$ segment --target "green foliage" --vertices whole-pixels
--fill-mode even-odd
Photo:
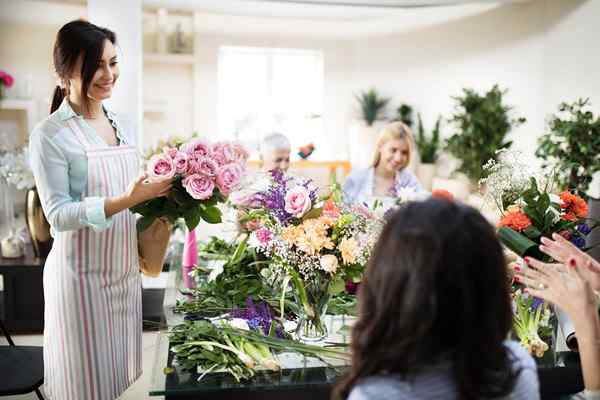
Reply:
[[[210,199],[200,202],[189,195],[183,186],[181,178],[177,178],[173,183],[173,188],[168,196],[156,198],[132,207],[131,211],[142,215],[137,224],[138,231],[142,231],[151,225],[155,218],[164,217],[168,218],[171,223],[175,223],[181,218],[183,218],[189,230],[193,230],[198,225],[201,220],[214,224],[221,222],[221,211],[216,207],[217,203],[222,202],[225,200],[222,194],[217,190]]]
[[[397,109],[397,116],[394,121],[400,121],[402,122],[412,129],[413,125],[413,109],[410,105],[406,104],[401,104]]]
[[[539,146],[536,152],[536,156],[542,159],[544,167],[551,167],[556,171],[555,176],[559,184],[565,189],[575,190],[579,196],[585,197],[594,173],[600,170],[600,116],[594,116],[592,112],[586,109],[590,104],[588,99],[580,99],[571,104],[561,103],[558,110],[565,116],[553,115],[549,123],[549,131],[539,139]]]
[[[507,90],[500,90],[497,84],[492,89],[482,96],[472,89],[463,89],[463,96],[453,97],[457,104],[455,114],[448,120],[457,127],[457,132],[446,141],[446,150],[459,159],[461,163],[457,170],[467,175],[473,182],[477,182],[484,177],[483,165],[490,159],[497,159],[497,150],[506,149],[512,145],[512,141],[506,141],[507,134],[515,127],[525,122],[525,118],[510,119],[509,111],[513,108],[504,104],[502,99]]]
[[[415,139],[422,163],[427,163],[432,164],[436,162],[440,145],[440,126],[442,117],[439,116],[432,131],[430,139],[426,137],[420,113],[418,113],[418,125],[417,134]]]
[[[372,126],[375,120],[379,119],[381,113],[389,101],[389,98],[380,97],[376,90],[372,88],[366,92],[363,92],[358,95],[355,95],[356,100],[358,101],[361,109],[362,116],[368,126]]]
[[[179,312],[199,314],[206,316],[216,316],[237,307],[245,307],[246,300],[250,295],[256,300],[266,301],[271,304],[277,304],[278,298],[262,280],[260,271],[268,262],[255,253],[253,249],[247,247],[245,240],[237,245],[217,238],[213,236],[207,244],[199,248],[199,256],[203,261],[218,259],[226,261],[221,274],[213,281],[209,282],[202,278],[193,294],[193,300],[176,304],[175,312]],[[210,271],[205,271],[206,276]]]

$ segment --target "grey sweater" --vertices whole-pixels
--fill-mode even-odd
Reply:
[[[457,396],[455,383],[449,366],[442,365],[432,368],[428,371],[419,375],[415,379],[408,382],[393,376],[373,376],[360,381],[351,391],[348,400],[431,400],[435,399],[454,400]],[[502,400],[540,400],[538,376],[536,364],[528,352],[516,342],[506,342],[505,346],[511,350],[515,358],[513,365],[515,369],[522,368],[511,394]]]

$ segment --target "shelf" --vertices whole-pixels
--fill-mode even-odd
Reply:
[[[0,109],[9,110],[32,111],[35,105],[33,100],[6,99],[2,99],[4,100],[0,100]]]
[[[144,53],[144,62],[158,64],[165,64],[188,65],[194,65],[194,55],[192,54],[160,53]]]

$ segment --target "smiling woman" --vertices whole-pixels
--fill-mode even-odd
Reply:
[[[50,115],[36,126],[30,137],[30,160],[43,210],[51,226],[54,243],[45,263],[44,278],[45,319],[44,324],[44,380],[46,393],[53,399],[75,400],[80,399],[113,400],[141,375],[141,284],[138,261],[136,220],[128,208],[166,193],[171,187],[171,181],[146,184],[144,176],[138,178],[138,159],[133,140],[135,136],[123,119],[105,107],[102,102],[110,97],[119,73],[115,52],[116,38],[114,32],[82,20],[68,22],[59,30],[54,47],[54,65],[61,84],[55,90]]]

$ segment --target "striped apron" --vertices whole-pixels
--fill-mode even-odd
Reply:
[[[141,279],[138,268],[136,221],[134,215],[126,210],[113,216],[111,228],[97,232],[90,227],[64,232],[57,232],[52,249],[46,261],[44,273],[45,320],[44,341],[45,391],[52,400],[114,400],[141,375],[142,344]],[[127,145],[94,147],[72,118],[68,123],[84,148],[88,162],[87,187],[82,196],[110,197],[122,194],[138,174],[138,160],[136,148]]]

